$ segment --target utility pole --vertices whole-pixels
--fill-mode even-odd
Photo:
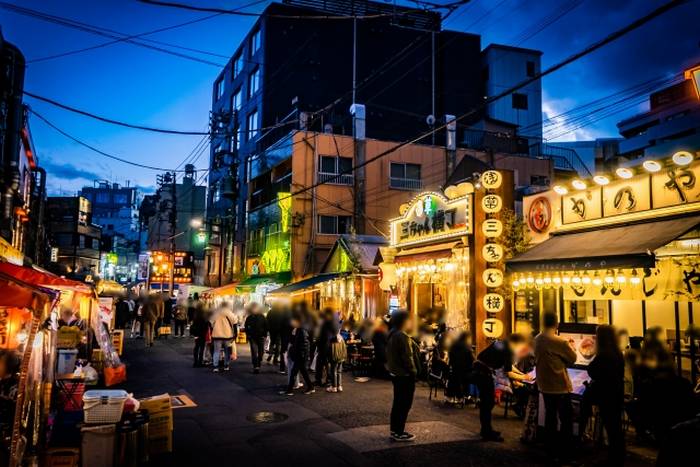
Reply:
[[[360,167],[355,170],[353,180],[354,192],[353,227],[356,234],[364,234],[365,203],[365,169],[364,164],[366,157],[365,110],[365,106],[362,104],[353,103],[350,108],[350,112],[353,117],[353,131],[355,152],[354,157],[354,167]]]
[[[176,205],[177,201],[176,197],[176,172],[173,172],[172,175],[170,187],[171,191],[171,202],[169,218],[171,234],[170,241],[170,266],[169,270],[170,274],[169,279],[169,292],[171,296],[174,294],[174,279],[175,257],[175,240],[177,224],[177,209]]]
[[[446,129],[447,133],[445,150],[446,160],[446,165],[445,184],[453,173],[456,165],[456,135],[457,123],[455,115],[445,115]]]

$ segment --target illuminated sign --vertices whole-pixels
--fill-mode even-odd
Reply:
[[[425,192],[412,199],[401,217],[391,220],[391,246],[398,247],[462,236],[472,233],[472,222],[471,217],[472,199],[470,194],[450,199],[437,192]]]
[[[502,185],[503,177],[500,172],[494,170],[490,170],[483,173],[480,179],[482,186],[486,189],[498,189]]]
[[[504,326],[502,321],[496,318],[486,318],[482,323],[482,330],[484,334],[487,338],[496,339],[502,335],[504,330]]]

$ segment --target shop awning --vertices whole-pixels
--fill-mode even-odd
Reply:
[[[258,275],[252,276],[240,282],[236,286],[236,292],[241,293],[253,291],[258,285],[278,284],[283,285],[289,283],[291,279],[291,272],[281,272],[276,274]]]
[[[532,248],[526,252],[507,261],[507,269],[514,272],[543,271],[558,271],[591,269],[653,267],[655,263],[654,251],[692,230],[700,225],[700,216],[655,221],[587,231],[558,234]]]
[[[335,279],[343,275],[343,273],[326,273],[324,274],[320,274],[295,282],[269,292],[270,295],[286,295],[309,288],[321,283]]]
[[[26,285],[16,281],[12,277],[8,277],[0,273],[0,307],[24,308],[38,310],[48,301],[52,298],[49,291],[40,290],[29,285]],[[59,292],[53,292],[55,295]]]
[[[46,271],[43,271],[33,268],[15,265],[10,263],[0,262],[0,272],[8,275],[28,284],[42,286],[52,288],[63,288],[85,293],[91,293],[93,288],[88,285],[71,279],[66,279]]]
[[[456,246],[461,244],[461,242],[451,242],[449,243],[445,243],[421,247],[406,249],[402,250],[396,254],[394,261],[396,263],[411,261],[418,261],[432,259],[448,258],[452,255],[452,251]]]

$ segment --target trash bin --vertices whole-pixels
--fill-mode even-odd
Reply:
[[[115,424],[108,425],[84,426],[81,430],[82,440],[81,444],[82,460],[82,467],[93,467],[97,466],[104,467],[113,467],[115,454],[116,428]]]
[[[138,467],[139,463],[138,456],[138,429],[131,421],[125,421],[119,425],[117,430],[118,434],[118,442],[117,455],[115,461],[116,465],[123,467]]]

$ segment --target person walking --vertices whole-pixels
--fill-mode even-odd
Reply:
[[[543,331],[536,336],[534,343],[535,363],[537,376],[536,380],[538,388],[543,397],[545,408],[545,443],[547,451],[555,462],[563,460],[571,455],[571,445],[573,434],[572,405],[571,399],[572,385],[566,368],[575,364],[577,355],[567,341],[557,335],[558,321],[556,314],[552,313],[545,313],[543,317]],[[557,433],[558,422],[560,426],[560,435],[558,440]]]
[[[212,325],[211,335],[213,343],[213,354],[212,358],[213,372],[219,372],[221,353],[223,350],[224,358],[224,370],[229,372],[233,340],[237,337],[237,322],[236,318],[227,302],[223,302],[220,307],[213,316],[211,321]]]
[[[402,442],[414,441],[415,435],[405,431],[406,422],[413,402],[416,378],[418,371],[416,351],[417,347],[409,335],[412,330],[412,323],[407,311],[396,311],[392,318],[392,328],[389,335],[386,350],[387,368],[392,378],[393,390],[393,400],[390,418],[390,437],[393,441]]]
[[[586,392],[590,394],[591,401],[599,407],[602,423],[607,435],[608,443],[608,465],[615,466],[620,466],[624,464],[625,451],[624,438],[622,427],[622,416],[624,405],[624,393],[625,361],[619,346],[617,333],[612,325],[599,325],[596,330],[596,355],[586,369],[591,379]]]
[[[262,312],[262,307],[254,302],[249,305],[249,314],[245,321],[245,328],[246,336],[249,342],[251,351],[251,359],[253,367],[253,373],[259,374],[264,352],[264,342],[268,332],[267,323],[266,319]]]
[[[462,403],[465,398],[469,395],[469,385],[471,381],[471,376],[473,371],[474,357],[472,350],[471,339],[471,334],[467,331],[463,331],[451,347],[448,353],[448,358],[450,371],[447,385],[447,389],[449,400],[454,403]]]
[[[142,309],[143,317],[143,331],[145,346],[148,347],[152,347],[154,340],[154,334],[156,330],[156,324],[159,318],[160,307],[159,306],[157,296],[153,295],[146,298]]]
[[[324,374],[326,377],[326,383],[329,384],[329,363],[332,342],[340,329],[339,321],[336,317],[334,313],[329,307],[323,310],[321,318],[321,324],[318,336],[316,348],[317,352],[315,370],[315,384],[320,387],[324,385]]]
[[[206,319],[205,312],[201,304],[194,313],[192,322],[190,326],[190,335],[195,338],[193,353],[194,360],[193,367],[200,367],[204,366],[204,356],[207,340],[211,338],[211,326],[209,320]]]
[[[305,394],[311,394],[315,392],[314,386],[308,372],[308,362],[310,350],[310,344],[309,333],[302,321],[304,318],[298,314],[294,313],[291,320],[292,332],[292,340],[288,352],[292,363],[289,374],[288,385],[283,394],[292,397],[298,374],[302,376],[305,386]]]
[[[280,358],[280,354],[283,353],[281,346],[281,335],[285,314],[284,310],[281,306],[274,304],[266,316],[270,340],[268,355],[266,361],[274,365],[278,365]]]
[[[117,302],[115,308],[115,329],[124,329],[129,321],[130,317],[129,305],[125,299],[120,297]]]
[[[174,337],[185,337],[185,330],[187,323],[187,308],[185,303],[180,303],[176,305],[176,309],[174,318],[175,324],[175,328]]]
[[[329,385],[326,391],[332,393],[343,392],[342,381],[342,376],[343,364],[347,358],[347,349],[345,341],[338,332],[333,338],[331,342],[329,356]]]

